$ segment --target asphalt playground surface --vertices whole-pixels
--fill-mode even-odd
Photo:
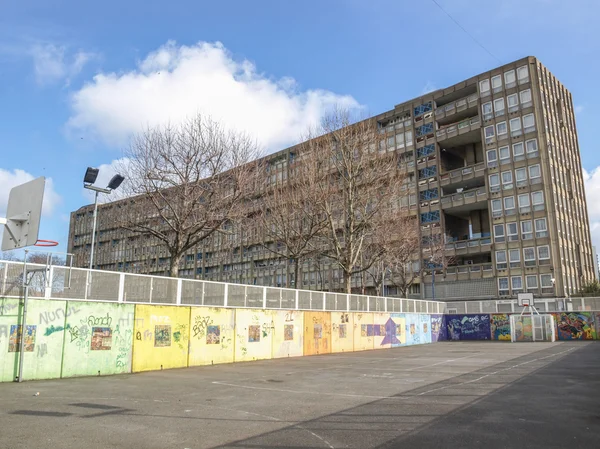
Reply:
[[[158,448],[162,449],[235,448],[484,448],[523,448],[600,447],[600,342],[531,343],[446,342],[436,344],[381,350],[211,366],[126,375],[0,384],[0,449],[72,448]]]

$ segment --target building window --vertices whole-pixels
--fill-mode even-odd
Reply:
[[[535,224],[536,238],[543,238],[548,236],[547,225],[547,223],[546,218],[535,219]]]
[[[421,158],[435,153],[435,146],[434,144],[430,144],[418,149],[417,150],[417,157]]]
[[[553,288],[554,286],[552,280],[552,275],[550,274],[541,274],[540,277],[540,283],[542,288]]]
[[[428,123],[426,124],[416,128],[416,133],[417,137],[423,136],[429,134],[433,132],[433,123]]]
[[[528,248],[523,248],[523,250],[525,266],[535,266],[535,260],[536,262],[535,255],[535,248],[533,247],[526,247]]]
[[[513,152],[514,160],[516,161],[523,160],[524,158],[524,145],[521,141],[517,143],[513,144]]]
[[[543,246],[538,246],[537,248],[538,256],[538,260],[546,260],[550,259],[549,248],[548,244]]]
[[[518,231],[518,226],[516,222],[511,222],[513,223],[507,223],[506,225],[508,241],[517,241],[519,240]]]
[[[436,176],[437,172],[437,166],[433,166],[429,167],[426,167],[420,170],[419,171],[419,179],[423,179],[432,177]]]
[[[510,88],[515,86],[516,84],[516,75],[515,70],[511,70],[504,73],[504,80],[506,88]]]
[[[543,192],[541,191],[537,191],[531,193],[533,209],[535,211],[539,211],[544,210],[544,199]]]
[[[511,135],[512,137],[516,137],[521,135],[521,119],[522,118],[518,117],[510,120],[510,125]]]
[[[502,185],[504,190],[512,189],[513,187],[513,182],[512,171],[506,171],[502,172]]]
[[[507,251],[504,250],[500,251],[496,251],[495,255],[496,259],[496,267],[498,270],[502,270],[507,269],[507,257],[506,252]]]
[[[515,197],[512,196],[503,198],[505,214],[508,215],[514,215],[515,213],[515,203],[514,198]]]
[[[492,192],[496,192],[500,191],[500,176],[497,174],[493,174],[489,176],[489,181],[490,191]]]
[[[434,189],[430,189],[423,191],[419,192],[421,202],[422,201],[428,201],[433,200],[438,198],[439,194],[438,193],[438,189],[436,188],[432,188]]]
[[[518,111],[519,107],[518,95],[516,94],[512,94],[507,96],[507,102],[509,113],[512,113]]]
[[[537,290],[538,286],[538,280],[536,275],[530,275],[526,276],[526,288],[529,290]]]
[[[535,124],[534,115],[532,114],[528,114],[524,116],[523,117],[523,124],[524,132],[527,133],[535,131]]]
[[[496,75],[498,76],[494,76],[491,78],[492,84],[492,88],[494,93],[500,92],[502,89],[502,79],[501,75]]]
[[[529,194],[520,194],[518,197],[519,209],[520,214],[527,213],[531,211]]]
[[[495,218],[502,216],[502,201],[499,199],[494,199],[491,201],[492,209],[492,216]]]
[[[515,170],[515,178],[517,186],[518,187],[522,187],[527,185],[527,169],[523,167]]]
[[[516,268],[520,267],[521,263],[520,262],[520,250],[518,249],[510,249],[509,252],[509,259],[510,267],[512,268]]]
[[[487,79],[479,82],[480,97],[481,96],[489,95],[490,93],[490,83],[489,79]]]
[[[494,149],[492,150],[488,150],[487,153],[487,162],[489,167],[493,167],[497,166],[498,159],[497,156],[497,151],[498,150]]]
[[[404,133],[399,133],[397,134],[396,135],[396,144],[397,148],[403,148],[404,146]]]
[[[503,223],[498,225],[494,225],[494,241],[500,243],[505,242],[505,232]]]
[[[529,107],[532,105],[532,101],[531,90],[527,89],[520,92],[520,102],[523,108]]]
[[[510,151],[509,146],[505,146],[500,148],[499,147],[500,164],[502,165],[510,162]]]
[[[539,156],[537,141],[537,139],[533,139],[526,141],[527,157],[530,158],[534,158]]]
[[[528,220],[526,221],[521,221],[521,235],[523,240],[528,240],[533,238],[532,220]]]
[[[405,140],[406,146],[408,146],[412,145],[413,141],[413,138],[412,131],[407,131],[405,134]]]
[[[505,136],[507,133],[507,126],[506,122],[499,122],[501,123],[497,123],[496,127],[498,138],[501,138],[501,136]]]
[[[414,108],[414,115],[417,116],[430,111],[432,110],[432,102],[428,102]]]
[[[516,294],[522,292],[523,288],[522,281],[522,277],[520,276],[512,276],[511,279],[511,283],[513,294]]]
[[[494,101],[494,107],[495,115],[496,117],[504,115],[505,111],[505,109],[504,98],[500,98],[495,100]]]
[[[517,76],[519,83],[519,84],[523,84],[529,82],[528,66],[522,66],[518,68],[517,69]]]
[[[421,223],[424,223],[439,222],[440,218],[440,212],[438,211],[429,211],[431,212],[423,213],[421,215]]]
[[[492,102],[489,102],[482,104],[482,110],[483,118],[484,120],[488,120],[492,118],[493,117],[492,106]]]
[[[530,179],[532,184],[538,183],[540,181],[541,175],[541,169],[539,164],[535,164],[528,167],[529,171],[529,177]]]
[[[498,286],[499,294],[502,295],[508,295],[509,293],[509,282],[508,277],[501,277],[499,278],[498,279]]]

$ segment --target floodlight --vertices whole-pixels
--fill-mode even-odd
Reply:
[[[117,174],[113,176],[108,185],[108,189],[114,190],[118,188],[121,184],[125,178],[121,175]]]
[[[84,183],[89,184],[93,184],[96,180],[98,176],[99,170],[100,169],[89,167],[88,167],[85,174],[84,179]]]

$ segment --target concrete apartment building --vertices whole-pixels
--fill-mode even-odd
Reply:
[[[400,200],[402,205],[418,217],[423,241],[436,234],[443,234],[446,253],[452,257],[452,265],[435,273],[428,273],[410,289],[410,297],[441,299],[498,299],[514,297],[521,292],[530,292],[537,296],[560,297],[576,294],[584,284],[596,278],[572,98],[569,91],[535,57],[527,57],[403,103],[376,117],[379,124],[383,147],[398,154],[399,166],[408,170],[409,185]],[[259,242],[245,239],[237,246],[224,244],[224,237],[214,236],[185,257],[180,273],[182,277],[261,285],[284,286],[290,271],[285,260],[281,260]],[[118,212],[119,201],[99,206],[95,266],[101,269],[150,274],[165,274],[168,267],[168,252],[150,237],[139,237],[114,227],[114,214]],[[71,213],[69,247],[77,266],[88,266],[90,252],[93,204]],[[308,260],[301,268],[302,289],[338,291],[344,287],[339,272],[325,260]],[[265,157],[268,180],[284,179],[297,150],[290,148]],[[353,286],[372,288],[368,281],[353,279]],[[389,287],[384,294],[395,295],[395,289]],[[423,252],[419,260],[427,259]]]

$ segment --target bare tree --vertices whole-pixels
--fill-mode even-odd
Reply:
[[[318,187],[321,180],[314,160],[310,158],[300,158],[290,163],[288,181],[280,182],[270,186],[260,200],[260,208],[259,221],[264,233],[263,246],[275,255],[286,259],[287,275],[286,286],[290,286],[289,260],[293,265],[294,288],[301,288],[302,282],[299,276],[299,269],[305,259],[318,253],[319,237],[323,236],[328,224],[325,216],[319,208],[321,191]]]
[[[386,152],[384,146],[380,146],[381,137],[376,121],[371,119],[353,123],[348,111],[336,110],[324,120],[320,129],[311,138],[301,145],[303,156],[316,161],[316,167],[319,171],[318,194],[319,201],[317,205],[327,221],[327,236],[322,245],[325,249],[323,254],[338,266],[344,277],[344,291],[351,293],[353,275],[363,273],[381,259],[383,248],[372,243],[377,241],[376,235],[390,220],[390,215],[393,211],[393,203],[397,198],[403,176],[398,169],[394,152]]]
[[[126,154],[122,170],[128,179],[128,194],[133,196],[124,204],[120,226],[132,232],[149,235],[164,243],[170,256],[169,276],[177,277],[182,256],[188,251],[215,233],[226,232],[225,225],[237,219],[244,209],[240,206],[256,186],[256,164],[249,163],[258,157],[257,145],[247,135],[228,130],[212,119],[198,115],[176,126],[168,125],[147,130],[133,138]]]

